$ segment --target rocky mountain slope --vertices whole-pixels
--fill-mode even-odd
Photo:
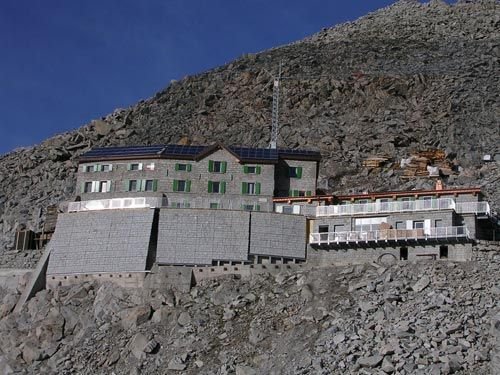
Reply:
[[[323,156],[320,187],[327,192],[346,192],[357,190],[404,189],[430,187],[434,182],[426,178],[401,179],[399,160],[418,150],[441,149],[456,172],[445,179],[447,185],[481,185],[497,207],[500,200],[500,171],[498,162],[483,163],[483,154],[500,155],[500,98],[500,3],[496,1],[461,1],[452,6],[438,0],[423,4],[407,0],[368,15],[355,22],[324,30],[304,40],[260,53],[246,55],[225,66],[169,84],[166,89],[130,108],[117,110],[103,119],[91,122],[77,130],[53,137],[31,148],[16,150],[0,158],[0,247],[10,247],[16,227],[39,228],[47,205],[74,197],[74,178],[77,156],[95,146],[170,143],[185,141],[196,143],[222,142],[254,146],[267,146],[270,134],[270,112],[272,97],[272,78],[269,72],[276,72],[281,61],[283,65],[280,147],[319,149]],[[363,159],[375,155],[385,155],[390,161],[382,168],[371,170],[362,167]]]
[[[273,276],[264,274],[248,279],[225,277],[205,281],[187,293],[164,290],[124,290],[110,284],[99,286],[89,283],[72,287],[61,287],[53,291],[41,291],[17,314],[8,314],[17,299],[13,294],[4,295],[0,312],[0,373],[47,374],[234,374],[238,375],[279,374],[494,374],[500,372],[500,314],[499,307],[500,287],[498,275],[500,254],[491,251],[468,263],[422,262],[414,264],[403,261],[391,266],[370,265],[351,267],[336,267],[297,271],[283,270]]]

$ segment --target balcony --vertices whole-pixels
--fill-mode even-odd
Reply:
[[[105,199],[74,202],[70,202],[68,206],[68,212],[92,211],[114,209],[126,209],[162,207],[162,198],[154,197],[134,197],[132,198],[123,198]]]
[[[456,203],[456,207],[455,209],[458,214],[465,214],[469,213],[472,214],[490,216],[490,207],[488,202],[459,202],[461,203]]]
[[[372,203],[340,205],[320,206],[316,207],[316,216],[347,216],[369,214],[391,213],[423,211],[455,209],[455,201],[450,198],[442,198],[438,199],[421,200],[409,201],[377,202]]]
[[[412,229],[408,230],[390,229],[371,231],[359,231],[337,232],[315,233],[310,233],[309,244],[316,245],[350,244],[366,243],[389,242],[431,240],[454,239],[470,239],[469,231],[466,226],[456,226],[454,227],[437,227],[425,229]]]

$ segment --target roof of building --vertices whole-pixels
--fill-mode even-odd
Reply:
[[[323,195],[304,197],[279,197],[272,199],[276,203],[286,203],[316,201],[334,202],[351,200],[368,199],[372,199],[372,200],[384,198],[411,197],[436,196],[456,195],[467,194],[475,194],[473,195],[481,194],[481,189],[477,187],[470,188],[450,188],[426,190],[391,191],[383,192],[371,192],[355,194],[339,195]]]
[[[304,150],[254,148],[238,146],[227,146],[220,144],[212,145],[162,145],[140,146],[111,147],[95,148],[87,152],[80,156],[79,161],[84,162],[119,160],[150,159],[166,159],[199,160],[220,149],[225,149],[236,157],[239,161],[244,163],[255,162],[272,164],[277,163],[279,159],[283,159],[313,161],[317,161],[321,160],[321,155],[318,151]]]

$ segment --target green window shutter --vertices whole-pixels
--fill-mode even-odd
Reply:
[[[82,182],[81,185],[81,192],[84,193],[85,191],[85,182]]]
[[[226,173],[227,166],[227,162],[225,161],[224,160],[221,164],[221,171],[222,173]]]
[[[255,185],[255,193],[256,195],[260,195],[261,189],[261,183],[257,182]]]
[[[213,183],[212,181],[208,181],[208,193],[212,193],[213,191]]]
[[[179,163],[176,163],[175,166],[175,171],[179,171]]]
[[[191,188],[191,180],[187,180],[185,185],[186,187],[185,192],[190,192]]]
[[[187,171],[190,172],[192,171],[192,165],[191,164],[187,164]]]
[[[174,180],[173,183],[173,191],[176,192],[178,191],[178,180]]]
[[[297,178],[301,178],[302,176],[302,167],[297,167],[297,172],[296,170]]]
[[[143,191],[145,190],[146,180],[142,179],[140,181],[140,189],[138,190]]]
[[[129,164],[131,163],[127,164],[127,170],[129,170],[130,172],[131,168],[131,164]]]
[[[224,181],[222,182],[221,183],[221,187],[220,185],[221,189],[220,192],[223,194],[225,194],[226,190],[226,182]]]
[[[241,190],[242,194],[248,194],[248,186],[246,182],[242,182],[242,188]]]
[[[99,165],[97,164],[95,165],[94,166],[94,172],[98,172],[99,170]]]
[[[153,181],[153,191],[156,192],[157,190],[158,185],[158,181],[159,180],[155,179]]]
[[[129,191],[129,186],[130,182],[129,180],[125,180],[124,182],[123,189],[125,191]]]
[[[299,191],[297,190],[293,190],[293,195],[294,197],[298,197],[299,195]]]
[[[256,166],[256,174],[261,174],[261,166]]]
[[[255,211],[260,211],[260,205],[256,205],[255,207]]]
[[[112,191],[112,187],[113,183],[112,181],[108,181],[107,192],[111,192]]]
[[[290,197],[294,196],[293,195],[293,191],[291,190],[289,190],[288,195]]]
[[[311,196],[311,194],[312,196],[311,191],[306,191],[306,196]]]
[[[208,169],[209,172],[213,172],[214,168],[214,162],[213,160],[209,160]]]
[[[243,171],[246,175],[248,172],[248,167],[249,166],[245,165],[243,167]]]

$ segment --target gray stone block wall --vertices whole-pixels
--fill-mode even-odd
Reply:
[[[212,264],[213,260],[248,261],[249,227],[250,213],[243,211],[209,210],[193,209],[162,209],[160,212],[158,233],[157,262],[161,264],[196,264],[203,265]]]
[[[286,160],[280,160],[276,167],[275,179],[277,196],[289,196],[289,190],[311,191],[312,196],[316,194],[317,172],[317,167],[318,163],[314,161],[308,161],[290,160],[284,159]],[[301,178],[292,177],[288,177],[288,167],[302,167],[302,174]]]
[[[400,246],[343,248],[337,249],[314,248],[308,245],[307,252],[307,262],[313,265],[324,266],[331,264],[359,264],[371,262],[375,262],[379,260],[386,261],[393,261],[400,260],[401,248],[407,248],[408,252],[408,261],[414,261],[434,259],[440,259],[440,246],[448,246],[448,260],[459,261],[466,261],[472,259],[472,243],[434,243],[426,245],[424,244],[402,244]]]
[[[52,250],[48,267],[47,274],[95,273],[100,272],[138,272],[145,271],[153,221],[154,211],[150,209],[132,209],[126,210],[93,211],[63,214],[59,215],[55,232],[50,243]]]
[[[151,159],[132,161],[124,161],[108,162],[113,165],[111,172],[83,172],[86,165],[105,164],[107,162],[80,164],[77,176],[77,193],[83,200],[102,199],[136,196],[160,196],[165,195],[169,204],[176,203],[189,203],[192,208],[209,208],[211,203],[219,203],[222,208],[229,209],[242,209],[242,205],[250,205],[259,206],[260,210],[268,212],[273,210],[272,198],[275,191],[275,164],[245,164],[249,166],[260,166],[260,174],[244,173],[244,165],[239,162],[237,158],[226,150],[218,150],[199,161],[164,159]],[[311,190],[314,195],[316,180],[316,162],[293,161],[294,165],[303,165],[303,176],[292,184],[294,189]],[[136,179],[150,179],[158,181],[156,192],[128,192],[125,187],[127,181]],[[84,181],[106,181],[112,181],[111,191],[103,193],[83,193],[82,188]],[[242,194],[242,182],[253,183],[260,182],[260,195],[255,195]],[[190,192],[173,192],[173,180],[191,180],[191,187]],[[226,183],[226,190],[225,194],[208,192],[208,181],[220,181]],[[226,173],[209,172],[209,160],[227,162]],[[137,162],[142,163],[143,169],[139,171],[128,171],[128,164]],[[176,171],[176,163],[191,164],[191,171]],[[154,162],[154,170],[147,170],[145,166]]]
[[[253,212],[251,215],[250,250],[250,254],[275,256],[280,257],[305,259],[306,235],[306,221],[305,217],[298,215],[292,215],[268,213],[261,213]]]

